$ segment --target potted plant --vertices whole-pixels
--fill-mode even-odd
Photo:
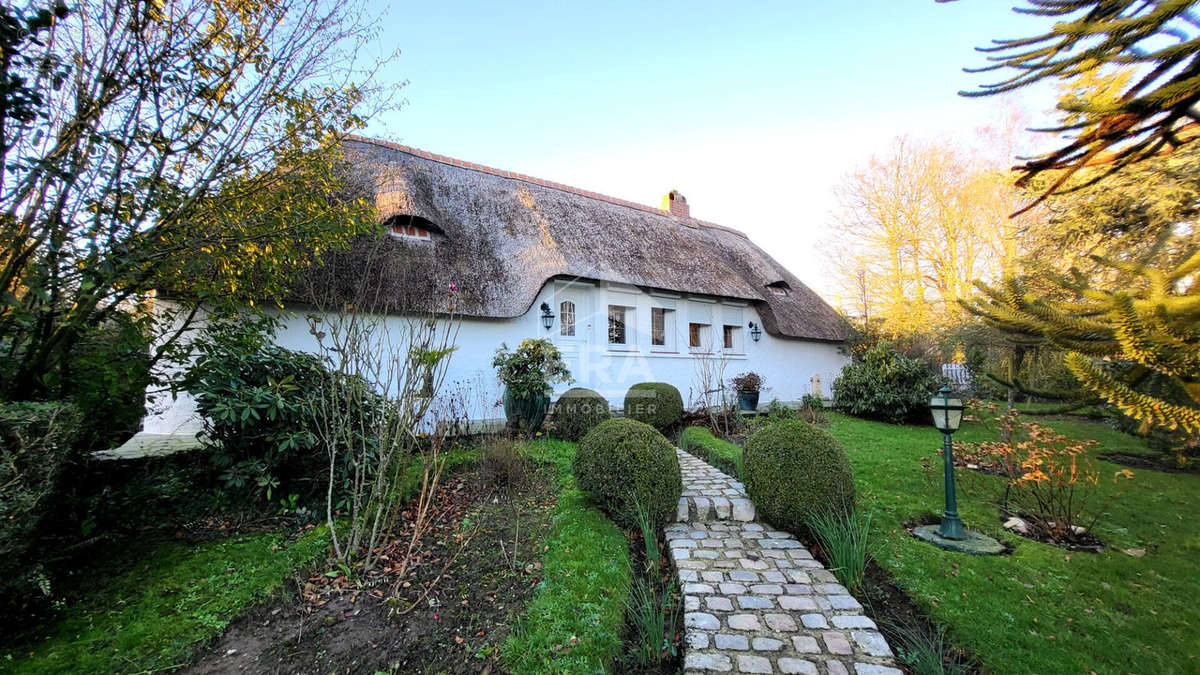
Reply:
[[[555,382],[571,382],[571,377],[558,349],[547,339],[525,339],[511,352],[503,342],[492,361],[505,388],[503,400],[505,415],[511,428],[533,432],[537,431],[543,423],[550,401],[549,395]]]
[[[760,392],[765,381],[763,377],[753,372],[747,372],[732,378],[731,382],[738,395],[738,405],[740,411],[753,411],[757,408]]]

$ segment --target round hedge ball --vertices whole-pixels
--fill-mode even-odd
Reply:
[[[586,388],[572,388],[564,393],[555,403],[551,418],[553,426],[552,435],[557,438],[574,442],[578,441],[596,425],[610,418],[610,409],[607,399],[597,392]]]
[[[614,522],[626,528],[637,528],[637,504],[647,510],[656,524],[663,524],[675,512],[682,490],[681,472],[675,448],[662,434],[649,425],[628,418],[617,418],[602,422],[587,433],[579,444],[573,463],[574,474],[580,487],[589,492],[596,503]]]
[[[663,432],[680,423],[684,411],[682,398],[678,389],[668,383],[656,382],[634,384],[627,392],[624,401],[624,417],[647,423]]]
[[[743,480],[747,492],[759,514],[776,527],[794,534],[806,533],[810,514],[831,508],[844,509],[852,505],[854,498],[853,476],[848,457],[840,443],[826,431],[800,420],[790,420],[768,425],[751,436],[745,444],[743,456]]]

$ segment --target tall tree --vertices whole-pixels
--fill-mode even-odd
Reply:
[[[116,0],[82,3],[71,10],[57,3],[18,10],[5,5],[0,20],[0,39],[4,39],[0,78],[0,397],[52,395],[57,375],[73,349],[90,332],[148,299],[154,288],[170,288],[190,298],[186,311],[202,302],[236,304],[279,297],[292,274],[372,225],[368,205],[348,193],[340,168],[339,135],[360,127],[371,110],[373,70],[358,67],[358,51],[375,33],[356,1],[314,0],[165,0],[158,2]],[[180,324],[164,320],[156,325],[169,345]]]
[[[1073,82],[1077,85],[1073,94],[1062,97],[1057,105],[1065,115],[1063,123],[1043,131],[1056,134],[1068,133],[1074,136],[1062,146],[1022,164],[1023,183],[1048,170],[1058,170],[1054,180],[1045,185],[1037,202],[1062,188],[1076,171],[1103,157],[1108,171],[1093,173],[1092,180],[1193,140],[1196,134],[1180,129],[1183,124],[1200,120],[1200,20],[1192,11],[1196,0],[1026,0],[1026,6],[1013,8],[1015,12],[1043,17],[1055,21],[1048,31],[1026,38],[994,40],[991,46],[978,48],[992,64],[968,72],[1012,71],[1011,76],[962,94],[966,96],[988,96],[1004,93],[1042,81]]]
[[[1032,240],[1041,244],[1030,252],[1023,276],[1011,277],[998,285],[978,284],[983,296],[966,303],[967,308],[1004,332],[1017,344],[1050,344],[1066,351],[1065,365],[1094,398],[1112,404],[1142,424],[1144,430],[1159,429],[1176,434],[1181,455],[1195,452],[1200,429],[1200,235],[1195,223],[1200,213],[1200,150],[1189,147],[1171,154],[1153,158],[1089,186],[1091,176],[1081,175],[1081,189],[1050,198],[1045,204],[1050,217]],[[1085,169],[1085,173],[1106,171],[1105,166]]]
[[[961,312],[958,300],[971,294],[973,280],[982,277],[993,278],[1001,266],[1002,253],[1009,248],[1006,230],[995,227],[1006,211],[1011,186],[966,153],[949,146],[898,139],[889,151],[849,174],[838,189],[839,226],[826,246],[838,263],[834,270],[846,296],[852,298],[856,312],[870,314],[876,327],[890,334],[948,322]]]

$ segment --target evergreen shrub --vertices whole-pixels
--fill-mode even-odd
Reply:
[[[579,486],[588,491],[601,510],[622,527],[633,529],[637,528],[637,512],[639,507],[646,510],[654,523],[663,524],[675,512],[682,490],[681,472],[675,448],[662,434],[647,424],[627,418],[605,420],[587,433],[579,444],[572,465]]]
[[[625,417],[643,422],[665,432],[679,423],[682,418],[684,410],[682,396],[677,388],[667,383],[657,382],[646,382],[633,385],[627,392],[624,401],[624,413]]]
[[[610,411],[607,399],[597,392],[589,389],[576,387],[566,391],[556,402],[550,419],[553,425],[552,436],[567,441],[577,442],[596,425],[610,418]]]
[[[790,420],[764,426],[747,440],[743,454],[743,480],[748,495],[754,503],[758,513],[775,526],[798,535],[807,532],[810,519],[814,514],[852,506],[854,498],[854,484],[848,456],[839,442],[829,433],[811,424],[798,420]]]

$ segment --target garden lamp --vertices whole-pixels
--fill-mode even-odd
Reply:
[[[943,433],[944,451],[944,475],[945,509],[938,535],[946,539],[957,540],[965,538],[965,527],[957,512],[954,478],[954,463],[952,449],[952,435],[961,424],[964,407],[962,402],[948,386],[944,386],[934,394],[929,404],[935,428]]]
[[[547,303],[543,302],[540,307],[542,314],[541,316],[544,327],[548,330],[552,328],[555,316]]]

